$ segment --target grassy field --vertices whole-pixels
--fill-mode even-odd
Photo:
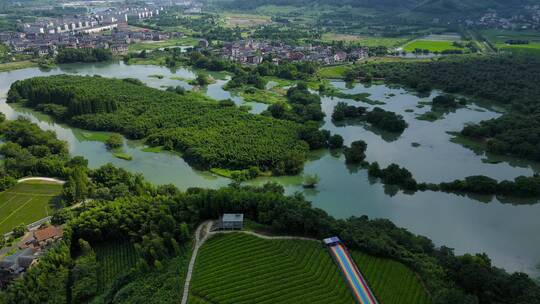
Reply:
[[[136,251],[131,243],[126,241],[127,242],[113,242],[100,244],[94,247],[97,259],[99,265],[98,270],[98,287],[101,292],[111,285],[115,278],[122,273],[128,271],[133,267],[134,267],[138,257]]]
[[[329,66],[321,67],[317,72],[318,76],[323,77],[321,78],[335,79],[339,79],[343,78],[346,72],[353,68],[353,66],[351,65],[337,65],[333,66]]]
[[[22,224],[29,224],[50,215],[56,198],[60,195],[62,189],[62,185],[39,182],[28,182],[20,183],[8,190],[0,193],[0,233],[5,233],[10,231],[16,226]]]
[[[14,70],[27,68],[32,67],[36,67],[38,64],[34,62],[28,60],[24,60],[26,61],[21,61],[5,63],[0,64],[0,72],[4,72]]]
[[[322,246],[317,242],[290,240],[267,240],[244,234],[228,234],[217,236],[211,239],[202,247],[197,260],[193,275],[190,299],[189,303],[236,303],[309,303],[313,302],[324,303],[354,303],[354,299],[330,256]]]
[[[375,257],[358,252],[352,252],[353,258],[362,272],[376,296],[381,304],[396,304],[407,303],[424,304],[431,303],[430,299],[419,279],[415,273],[402,264],[393,260]]]
[[[180,38],[173,38],[163,41],[147,41],[143,42],[133,43],[129,45],[129,51],[134,51],[151,50],[168,47],[177,46],[192,46],[198,44],[198,39],[190,37],[184,37]]]
[[[403,46],[403,49],[408,52],[412,52],[416,49],[428,50],[431,52],[441,52],[447,50],[462,50],[464,49],[454,46],[452,41],[432,40],[415,40],[410,42]]]

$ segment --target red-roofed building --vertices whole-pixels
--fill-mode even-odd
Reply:
[[[19,244],[19,248],[32,247],[38,249],[42,249],[47,246],[57,241],[58,240],[62,239],[63,235],[63,230],[62,226],[54,226],[50,226],[44,227],[34,231],[32,233],[29,237],[24,238]]]

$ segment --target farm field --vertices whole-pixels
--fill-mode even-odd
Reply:
[[[201,249],[194,270],[189,303],[193,304],[200,303],[238,303],[354,303],[352,295],[334,262],[321,244],[317,242],[292,240],[266,240],[246,234],[238,233],[214,236]]]
[[[404,37],[396,38],[380,37],[376,37],[357,35],[344,34],[330,33],[326,33],[322,35],[321,40],[325,42],[338,41],[342,41],[350,43],[355,43],[359,45],[369,47],[373,47],[382,46],[390,48],[395,47],[402,45],[407,42],[411,38]]]
[[[227,13],[223,15],[225,19],[225,24],[230,27],[250,27],[262,25],[271,23],[271,19],[269,16],[250,14],[235,14]]]
[[[403,46],[403,49],[407,52],[412,52],[418,49],[424,50],[428,50],[431,52],[441,52],[447,50],[463,50],[463,48],[460,48],[453,45],[453,41],[441,40],[415,40],[410,42]]]
[[[104,243],[94,246],[99,267],[98,268],[98,287],[99,291],[104,291],[107,287],[111,285],[115,278],[122,273],[130,270],[135,264],[138,257],[134,247],[131,243],[126,241],[127,242],[118,242]]]
[[[426,304],[431,302],[429,297],[416,274],[404,265],[396,261],[388,259],[375,257],[358,252],[352,250],[351,254],[358,267],[369,284],[381,304],[396,304],[405,303]]]
[[[22,224],[29,224],[45,217],[49,215],[54,208],[53,204],[55,200],[60,194],[62,190],[62,185],[56,184],[32,181],[17,184],[12,188],[0,193],[0,233],[5,233],[10,231],[16,226]]]
[[[531,31],[521,31],[499,30],[485,30],[487,31],[482,31],[482,35],[494,46],[499,50],[508,51],[512,52],[517,53],[540,54],[540,33]],[[504,42],[509,40],[525,40],[529,41],[529,44],[511,45]]]

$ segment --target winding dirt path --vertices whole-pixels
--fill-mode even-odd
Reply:
[[[29,177],[25,178],[22,178],[17,181],[19,183],[30,181],[42,181],[54,183],[59,184],[65,184],[65,181],[59,179],[46,177]]]
[[[184,285],[184,288],[182,297],[181,304],[187,304],[188,299],[189,295],[189,288],[196,259],[199,250],[209,236],[212,225],[212,221],[206,221],[199,225],[195,232],[195,243],[192,255],[189,263]]]

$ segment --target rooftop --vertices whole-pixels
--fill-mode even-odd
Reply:
[[[222,220],[224,222],[242,222],[244,217],[244,215],[242,214],[233,214],[225,213],[224,215],[223,213]]]
[[[49,226],[45,228],[38,230],[34,232],[34,237],[37,242],[39,242],[55,237],[61,237],[63,234],[63,230],[61,226]]]

